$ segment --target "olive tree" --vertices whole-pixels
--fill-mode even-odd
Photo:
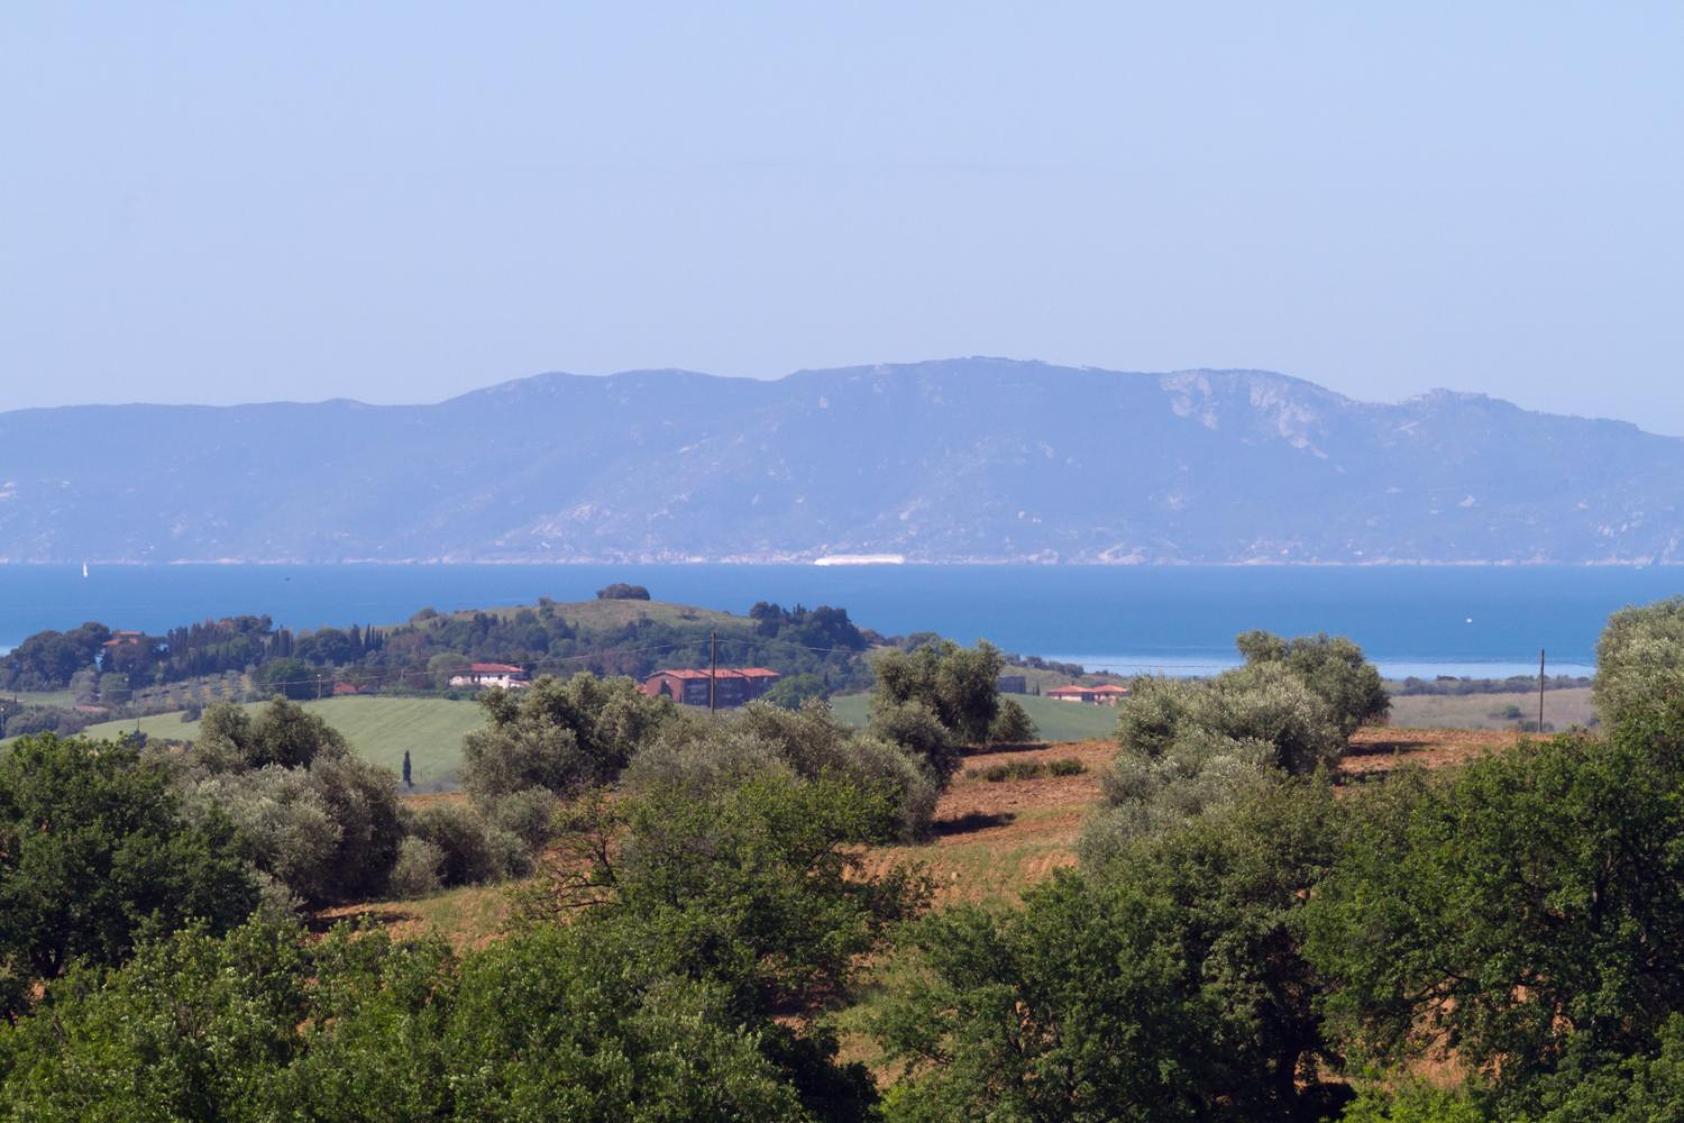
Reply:
[[[1593,690],[1598,713],[1604,723],[1615,724],[1649,714],[1684,711],[1684,597],[1677,597],[1644,606],[1625,609],[1611,616],[1598,642],[1597,671]]]
[[[927,707],[960,743],[979,744],[987,741],[999,707],[998,678],[1004,662],[1000,651],[985,641],[968,650],[946,640],[936,640],[909,651],[888,651],[878,656],[872,666],[875,677],[873,707],[893,707],[917,702]]]
[[[669,724],[633,761],[625,776],[629,787],[639,792],[672,787],[699,793],[723,790],[761,773],[778,772],[799,780],[840,779],[884,797],[895,810],[897,828],[892,837],[911,837],[924,832],[933,816],[942,779],[925,758],[891,741],[851,730],[836,721],[823,701],[812,700],[795,712],[764,703],[752,703],[724,722],[679,721]]]
[[[488,727],[469,734],[464,742],[464,785],[477,800],[486,800],[536,787],[565,795],[616,779],[641,745],[678,714],[671,701],[644,696],[630,678],[602,678],[583,672],[564,681],[546,675],[524,691],[489,690],[481,700],[490,720]]]
[[[1287,639],[1264,631],[1251,631],[1238,636],[1236,645],[1250,667],[1275,664],[1286,668],[1326,704],[1347,739],[1362,725],[1385,719],[1391,703],[1377,668],[1365,658],[1362,648],[1346,637],[1331,637],[1324,633]]]

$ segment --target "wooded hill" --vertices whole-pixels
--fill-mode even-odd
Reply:
[[[69,691],[67,702],[93,703],[135,714],[189,708],[173,684],[219,679],[218,698],[239,698],[219,685],[226,676],[241,676],[249,695],[316,698],[342,684],[365,693],[434,693],[448,690],[450,678],[475,661],[516,664],[532,675],[569,676],[577,672],[642,677],[661,666],[704,667],[716,652],[721,665],[761,664],[784,674],[775,700],[789,702],[870,684],[862,654],[883,636],[857,628],[843,608],[755,604],[746,616],[644,599],[606,598],[566,605],[545,599],[532,606],[442,613],[424,608],[403,624],[330,627],[299,633],[276,627],[269,617],[247,616],[184,625],[159,636],[119,632],[101,622],[31,635],[0,661],[0,689],[17,692]],[[42,729],[67,732],[77,723],[63,714],[8,714],[8,730],[14,734]]]

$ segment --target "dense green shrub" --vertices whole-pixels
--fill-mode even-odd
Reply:
[[[489,825],[514,835],[532,852],[540,851],[553,837],[556,829],[558,803],[554,794],[542,788],[533,788],[510,793],[483,805],[481,810]]]
[[[55,734],[61,737],[69,737],[79,733],[92,723],[88,715],[56,707],[26,705],[18,708],[5,710],[3,714],[3,729],[7,738],[20,737],[36,734]]]
[[[1002,699],[989,729],[988,742],[995,744],[1013,744],[1031,741],[1036,737],[1036,729],[1027,712],[1016,700]]]
[[[442,883],[447,887],[476,884],[494,879],[501,872],[489,838],[486,824],[473,809],[456,803],[443,802],[429,805],[411,815],[408,834],[438,848],[443,857],[439,872]]]
[[[1004,664],[1003,655],[989,643],[981,642],[969,650],[945,640],[937,640],[910,650],[890,650],[879,655],[871,665],[874,674],[873,707],[896,707],[909,703],[921,703],[928,708],[962,745],[986,743],[999,709],[998,677]]]
[[[190,823],[163,769],[144,763],[136,751],[122,745],[61,740],[45,734],[16,741],[0,751],[0,1013],[12,1012],[25,1002],[31,980],[57,978],[75,958],[99,965],[122,962],[142,935],[169,931],[197,917],[219,931],[241,921],[258,903],[258,891],[227,818],[213,813]]]
[[[260,695],[300,701],[321,697],[325,689],[331,686],[331,678],[324,670],[298,658],[287,657],[267,660],[252,675],[253,686]]]
[[[1675,714],[1684,708],[1684,596],[1628,609],[1613,614],[1603,632],[1597,648],[1597,672],[1592,693],[1602,722],[1610,724],[1639,720],[1646,715]]]
[[[961,747],[954,735],[940,720],[933,709],[923,702],[913,701],[889,703],[874,698],[866,731],[872,736],[898,746],[923,763],[931,775],[944,786],[961,765]]]
[[[503,941],[458,958],[440,943],[395,944],[379,933],[334,932],[320,943],[287,926],[253,923],[220,940],[198,929],[145,945],[131,965],[109,974],[80,969],[54,990],[52,1001],[0,1033],[0,1116],[22,1119],[415,1120],[572,1119],[861,1121],[874,1117],[875,1090],[863,1065],[839,1063],[836,1036],[816,1019],[849,996],[865,958],[882,951],[889,928],[921,907],[928,888],[916,877],[868,871],[858,843],[883,835],[896,812],[884,796],[833,777],[803,780],[786,767],[699,794],[666,784],[606,804],[619,845],[596,852],[589,880],[599,890],[557,924],[534,912]],[[414,835],[403,844],[393,885],[423,893],[442,854]]]
[[[1119,705],[1116,738],[1124,749],[1149,758],[1162,756],[1193,720],[1192,715],[1195,703],[1206,688],[1199,680],[1147,676],[1134,680],[1130,695]]]
[[[832,691],[823,676],[809,673],[784,676],[762,697],[766,703],[789,709],[797,709],[811,699],[827,698]]]
[[[1283,775],[1273,766],[1273,747],[1261,741],[1234,741],[1215,735],[1187,733],[1157,758],[1129,750],[1122,751],[1102,779],[1103,801],[1084,826],[1079,850],[1085,864],[1096,867],[1112,860],[1137,841],[1169,831],[1203,815],[1227,807],[1279,782]]]
[[[630,678],[601,679],[589,674],[578,674],[564,681],[545,677],[521,692],[487,691],[481,698],[490,720],[488,727],[470,734],[464,741],[464,784],[476,799],[488,800],[535,787],[566,795],[616,779],[638,748],[677,714],[671,701],[644,696]]]
[[[1286,639],[1261,630],[1240,635],[1235,643],[1249,666],[1276,664],[1283,666],[1325,702],[1346,739],[1363,725],[1385,719],[1391,703],[1377,668],[1367,661],[1360,647],[1349,639],[1322,634]]]
[[[939,794],[939,777],[925,761],[886,740],[854,731],[836,721],[824,703],[814,700],[795,712],[757,702],[721,722],[682,721],[668,725],[651,745],[638,754],[627,774],[628,785],[638,791],[670,786],[703,793],[731,786],[759,773],[776,770],[810,782],[830,776],[882,795],[895,810],[895,829],[889,837],[910,837],[925,831],[932,817]]]
[[[53,990],[53,1002],[0,1036],[0,1112],[14,1120],[260,1119],[274,1109],[274,1088],[300,1045],[299,1023],[306,1017],[305,952],[291,928],[251,924],[219,940],[199,927],[142,946],[129,966],[109,973],[84,964]]]
[[[319,753],[348,754],[350,750],[343,737],[316,714],[311,713],[295,703],[276,697],[252,716],[245,708],[231,703],[219,703],[206,708],[195,747],[200,758],[211,768],[260,768],[270,764],[290,768],[307,768]]]
[[[408,835],[401,842],[396,859],[388,879],[388,895],[398,899],[418,899],[432,894],[443,888],[442,873],[445,854],[439,846],[418,836]]]
[[[348,754],[326,753],[316,756],[309,769],[310,781],[341,831],[331,892],[339,899],[356,899],[380,895],[404,834],[395,775],[389,770]]]
[[[395,945],[379,935],[335,935],[312,949],[290,929],[252,925],[218,941],[193,931],[147,947],[129,967],[110,975],[82,971],[64,986],[52,1014],[26,1018],[13,1032],[0,1031],[0,1112],[13,1119],[367,1120],[468,1121],[505,1119],[805,1120],[818,1118],[803,1101],[803,1088],[771,1040],[787,1043],[794,1035],[768,1023],[746,1026],[721,987],[665,971],[636,956],[636,934],[620,935],[613,926],[551,927],[519,935],[460,961],[439,944]]]
[[[1235,1120],[1321,1118],[1340,1094],[1303,1077],[1331,1055],[1314,1008],[1315,975],[1299,950],[1298,919],[1309,890],[1324,877],[1341,833],[1339,808],[1326,785],[1292,781],[1264,790],[1228,811],[1135,845],[1127,858],[1095,873],[1063,874],[1030,891],[1021,910],[949,909],[920,923],[913,936],[921,968],[888,1002],[877,1029],[891,1057],[908,1067],[888,1106],[891,1120],[1026,1119]]]
[[[995,765],[982,770],[982,777],[986,782],[995,783],[1038,778],[1045,774],[1045,765],[1038,761],[1014,761]]]
[[[1453,1042],[1461,1061],[1491,1078],[1507,1103],[1529,1105],[1540,1079],[1585,1056],[1628,1056],[1648,1052],[1670,1013],[1684,1008],[1684,814],[1676,765],[1652,752],[1647,737],[1623,729],[1607,742],[1569,736],[1474,761],[1452,778],[1402,777],[1365,802],[1366,815],[1308,911],[1311,956],[1333,983],[1327,1009],[1354,1052],[1382,1062],[1400,1061],[1444,1041]]]
[[[225,814],[238,830],[256,867],[280,882],[304,902],[317,905],[332,899],[343,833],[306,770],[271,766],[248,771],[212,774],[201,779],[188,790],[189,804],[205,812]]]
[[[983,780],[993,783],[1015,780],[1027,780],[1050,776],[1056,777],[1078,775],[1086,772],[1086,767],[1080,760],[1073,758],[1062,758],[1049,761],[1011,761],[991,766],[982,772]]]
[[[245,839],[256,868],[278,880],[309,905],[367,898],[383,893],[404,832],[400,817],[395,774],[352,755],[341,736],[318,717],[283,699],[275,699],[252,718],[240,707],[224,704],[208,708],[204,730],[189,761],[195,766],[179,780],[182,790],[199,815],[212,809],[231,818]]]
[[[1384,1087],[1367,1090],[1348,1105],[1339,1117],[1340,1123],[1485,1123],[1490,1117],[1464,1092],[1442,1089],[1418,1083],[1409,1083],[1401,1088],[1393,1089]]]
[[[864,955],[880,945],[891,923],[907,916],[922,903],[922,882],[902,876],[868,877],[856,844],[895,836],[899,811],[884,793],[831,774],[812,781],[772,771],[700,794],[668,784],[642,790],[626,807],[627,837],[612,867],[613,910],[641,918],[669,934],[673,953],[749,994],[776,995],[779,1001],[815,1007],[848,987]]]

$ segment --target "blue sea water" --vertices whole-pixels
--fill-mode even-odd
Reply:
[[[1590,673],[1597,635],[1612,610],[1684,592],[1684,569],[1523,567],[1202,567],[570,565],[282,566],[98,566],[84,579],[79,567],[0,566],[0,650],[41,629],[70,627],[87,620],[157,632],[176,624],[235,613],[266,613],[295,630],[319,626],[401,622],[426,605],[442,610],[530,603],[543,594],[562,601],[587,599],[612,580],[645,584],[657,598],[741,613],[757,600],[846,606],[857,623],[890,634],[929,630],[967,642],[983,637],[1009,650],[1131,672],[1205,673],[1234,663],[1233,637],[1253,627],[1289,634],[1323,631],[1352,636],[1388,674],[1535,674],[1539,648],[1547,649],[1553,673]]]

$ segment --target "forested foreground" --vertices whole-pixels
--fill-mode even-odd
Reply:
[[[714,723],[586,675],[488,699],[491,723],[467,745],[469,803],[447,813],[404,807],[390,778],[359,771],[325,732],[281,705],[244,727],[231,718],[192,750],[140,752],[128,746],[30,737],[0,757],[0,1112],[17,1119],[1268,1120],[1649,1120],[1684,1111],[1684,601],[1615,616],[1600,648],[1600,732],[1529,742],[1440,774],[1396,769],[1381,783],[1339,786],[1333,772],[1352,733],[1388,707],[1377,673],[1346,640],[1241,636],[1247,666],[1200,683],[1148,683],[1119,713],[1117,758],[1084,836],[1080,864],[1028,892],[1021,906],[935,908],[919,868],[865,862],[865,847],[926,837],[934,804],[970,744],[1003,736],[1015,717],[994,691],[993,653],[938,645],[883,656],[869,728],[850,732],[817,703],[795,712],[759,707]],[[499,866],[522,876],[508,933],[468,951],[346,927],[310,932],[310,906],[445,884]],[[841,1050],[834,1016],[857,1000],[867,966],[893,961],[870,1027],[884,1058],[871,1070]]]

